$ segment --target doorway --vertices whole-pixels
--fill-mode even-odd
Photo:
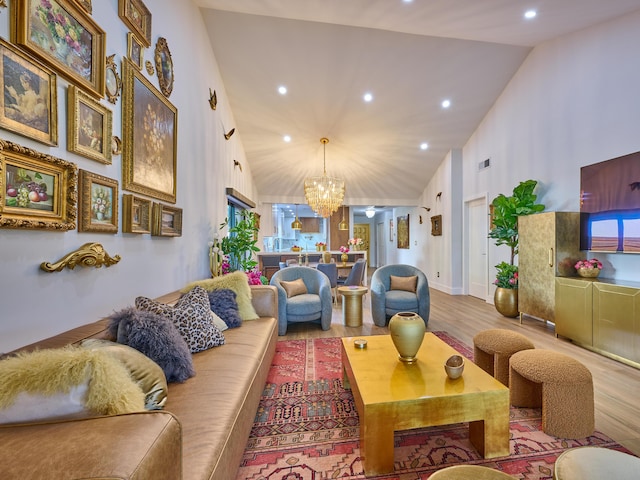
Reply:
[[[488,220],[486,196],[465,202],[466,210],[466,233],[465,238],[467,257],[467,275],[468,294],[486,301],[488,293],[488,267],[487,263],[488,235]]]
[[[353,233],[355,238],[361,238],[365,244],[359,249],[367,251],[367,266],[371,266],[370,245],[370,224],[354,224]]]

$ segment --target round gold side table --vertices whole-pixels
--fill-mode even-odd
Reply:
[[[343,320],[345,325],[349,327],[355,327],[362,326],[362,316],[363,312],[362,305],[362,297],[366,294],[368,290],[366,287],[358,286],[344,286],[338,288],[338,293],[343,296],[343,300],[342,304],[343,308]]]

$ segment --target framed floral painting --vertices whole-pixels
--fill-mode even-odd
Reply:
[[[80,218],[78,231],[83,232],[108,233],[118,233],[118,181],[84,170],[80,170]]]
[[[78,176],[76,165],[65,160],[33,150],[6,140],[0,140],[0,227],[9,228],[43,229],[64,231],[76,229]]]
[[[123,59],[123,83],[122,142],[123,148],[122,169],[123,189],[173,203],[176,203],[177,157],[177,110],[144,76],[128,59]]]
[[[71,84],[68,88],[68,108],[67,147],[69,151],[106,164],[112,164],[111,140],[112,136],[112,112],[101,104]]]
[[[150,12],[141,0],[118,0],[118,12],[121,19],[131,30],[145,47],[151,46],[151,27],[152,17]]]
[[[57,107],[57,79],[52,70],[36,62],[12,45],[0,38],[0,90],[3,94],[0,98],[0,127],[14,132],[45,144],[55,146],[58,142]]]
[[[12,41],[19,45],[49,65],[66,78],[98,98],[103,97],[105,85],[105,52],[106,34],[92,19],[85,10],[72,0],[25,0],[13,3],[12,14]]]

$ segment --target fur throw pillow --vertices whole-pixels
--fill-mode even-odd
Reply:
[[[154,361],[161,367],[165,374],[167,382],[182,382],[195,375],[191,353],[188,346],[171,320],[161,315],[129,307],[113,314],[110,318],[110,331],[116,331],[117,342],[125,344],[141,352]]]
[[[242,320],[249,320],[259,318],[251,302],[252,296],[251,288],[249,285],[247,274],[241,271],[236,271],[231,273],[217,277],[198,281],[191,283],[181,290],[183,293],[191,290],[196,286],[200,286],[209,292],[222,289],[230,289],[236,293],[236,301],[238,305],[239,313]]]
[[[239,308],[236,299],[236,294],[234,291],[227,289],[220,289],[208,293],[209,299],[210,309],[224,321],[230,329],[240,327],[242,323],[242,319],[239,313]]]

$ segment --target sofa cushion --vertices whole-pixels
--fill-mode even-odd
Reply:
[[[145,408],[148,410],[157,410],[162,409],[166,401],[167,395],[167,383],[165,375],[161,367],[145,355],[133,348],[126,345],[116,343],[108,340],[98,339],[87,339],[80,342],[80,347],[92,350],[100,350],[107,353],[124,364],[133,379],[139,386],[145,394]]]
[[[223,289],[228,289],[232,290],[236,293],[240,316],[242,320],[247,320],[259,318],[251,302],[252,295],[251,290],[246,273],[241,271],[237,271],[222,276],[201,280],[188,284],[181,292],[187,292],[196,286],[200,286],[209,292],[214,290]]]
[[[308,293],[307,288],[302,278],[299,278],[291,281],[287,281],[281,280],[280,284],[286,292],[288,298]]]
[[[418,297],[413,293],[402,290],[391,290],[385,293],[385,304],[387,311],[391,310],[400,311],[413,311],[418,308]]]
[[[390,290],[401,290],[415,293],[416,292],[418,276],[398,276],[390,275]]]
[[[136,308],[158,314],[171,319],[193,353],[224,344],[224,335],[213,323],[211,319],[208,293],[202,287],[195,287],[180,298],[174,306],[161,303],[145,297],[137,297],[135,301]]]
[[[211,311],[218,315],[229,328],[235,328],[240,327],[242,323],[242,319],[239,313],[239,308],[236,299],[236,293],[229,289],[222,289],[218,290],[215,290],[208,293],[209,304]]]
[[[110,325],[109,330],[117,332],[117,341],[138,350],[158,364],[164,372],[168,382],[182,382],[195,374],[191,353],[186,342],[170,319],[161,315],[129,307],[113,314],[110,318]]]
[[[144,394],[138,385],[134,382],[125,366],[106,352],[87,350],[74,345],[59,349],[47,349],[24,353],[20,353],[0,361],[0,423],[25,422],[65,416],[110,415],[144,411]]]

